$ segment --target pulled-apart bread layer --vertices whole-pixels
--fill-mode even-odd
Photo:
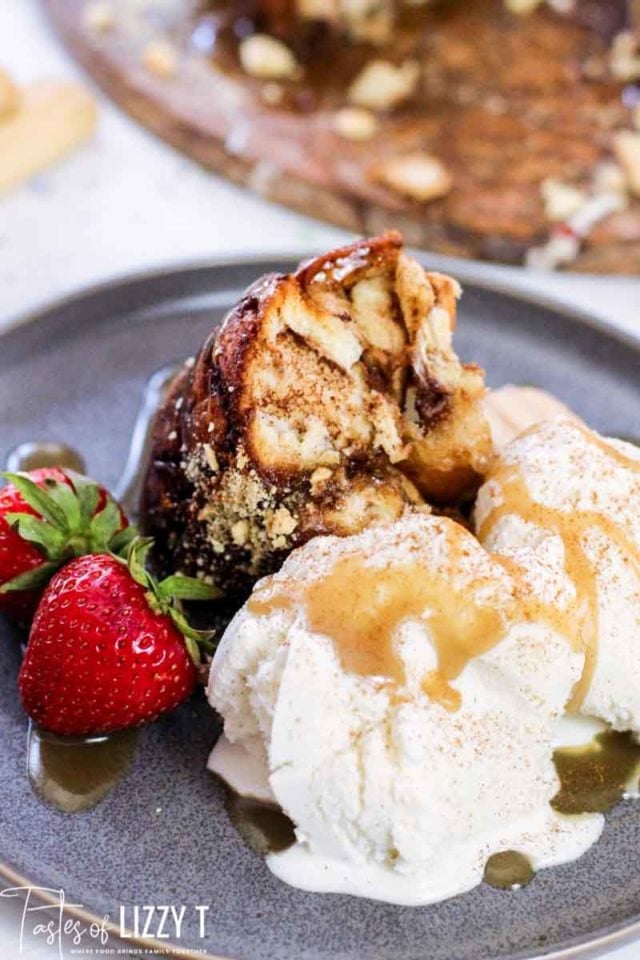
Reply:
[[[408,504],[452,503],[476,488],[493,450],[482,406],[483,373],[477,366],[461,364],[451,346],[459,284],[446,276],[427,272],[403,252],[400,235],[390,233],[343,248],[302,264],[294,275],[268,275],[252,286],[202,348],[195,362],[180,371],[158,415],[143,501],[143,524],[158,540],[162,566],[208,575],[226,589],[245,591],[259,577],[276,569],[290,550],[318,534],[351,535],[376,522],[397,519]]]

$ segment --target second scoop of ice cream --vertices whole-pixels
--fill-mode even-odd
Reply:
[[[574,649],[584,651],[585,659],[582,675],[572,694],[570,709],[602,719],[617,729],[640,733],[640,499],[640,450],[631,444],[602,438],[575,421],[561,418],[531,428],[507,446],[478,495],[476,506],[476,526],[482,545],[517,569],[533,608],[562,632]]]

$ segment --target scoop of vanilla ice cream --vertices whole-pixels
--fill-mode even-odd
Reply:
[[[479,538],[488,551],[516,562],[532,595],[567,612],[575,611],[579,622],[581,606],[588,618],[583,634],[593,626],[591,660],[578,704],[585,715],[598,717],[619,730],[640,731],[640,448],[618,440],[605,440],[576,422],[562,418],[540,424],[508,444],[478,495],[474,515]]]
[[[284,880],[307,889],[341,891],[402,903],[428,903],[465,891],[481,881],[486,860],[495,852],[516,850],[529,856],[535,868],[574,859],[599,837],[602,817],[562,818],[548,804],[559,787],[550,751],[553,728],[582,669],[583,656],[546,625],[520,619],[511,574],[488,554],[471,534],[451,520],[413,512],[393,524],[347,538],[317,538],[291,554],[278,574],[257,586],[258,603],[245,605],[227,629],[213,661],[208,690],[210,702],[223,715],[225,739],[217,749],[228,755],[230,745],[264,771],[272,797],[294,821],[298,843],[286,852],[268,857],[269,867]],[[399,671],[393,679],[353,668],[336,638],[315,628],[308,601],[309,591],[330,581],[333,573],[352,558],[361,563],[363,581],[373,569],[388,592],[380,610],[399,604],[394,578],[404,579],[410,594],[433,578],[439,589],[393,626],[391,643]],[[480,632],[478,650],[465,650],[458,671],[443,679],[441,658],[459,641],[447,635],[448,647],[436,633],[447,599],[463,611],[470,609],[493,610],[501,623],[492,640]],[[370,614],[356,580],[336,592],[332,617],[339,623],[341,610],[355,625]]]
[[[510,384],[488,391],[483,402],[486,416],[490,426],[494,448],[499,452],[512,440],[526,430],[538,423],[561,416],[578,421],[578,417],[553,395],[536,387]]]

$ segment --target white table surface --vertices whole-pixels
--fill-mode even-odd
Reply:
[[[347,234],[268,203],[205,172],[153,138],[100,98],[100,121],[95,139],[63,164],[0,201],[0,328],[53,298],[88,284],[139,269],[209,257],[320,250],[344,240]],[[640,336],[640,280],[541,275],[510,268],[473,264],[465,265],[466,274],[537,291],[589,312]],[[79,74],[45,24],[35,0],[0,0],[0,65],[22,81],[74,77]],[[0,898],[0,957],[12,960],[19,956],[20,905]],[[22,955],[33,960],[59,960],[59,952],[26,933]],[[609,960],[639,960],[640,943],[609,952]]]

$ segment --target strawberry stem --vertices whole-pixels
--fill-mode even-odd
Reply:
[[[17,576],[2,586],[3,593],[39,588],[46,584],[53,574],[71,558],[83,555],[123,551],[136,534],[135,528],[130,526],[123,528],[124,518],[118,505],[108,494],[101,510],[96,514],[103,492],[96,482],[71,470],[61,470],[65,480],[48,477],[38,484],[26,473],[5,472],[0,474],[16,488],[24,501],[35,513],[15,512],[6,514],[5,520],[21,538],[35,546],[43,554],[43,563],[26,575]]]
[[[223,594],[216,585],[206,583],[202,580],[179,574],[173,574],[160,581],[156,580],[147,568],[148,557],[153,544],[152,538],[137,537],[130,542],[122,562],[126,564],[134,581],[144,588],[147,601],[155,613],[169,616],[176,627],[183,635],[186,647],[196,666],[201,663],[201,651],[207,654],[214,653],[215,647],[213,640],[215,631],[205,631],[197,630],[190,625],[183,610],[183,601],[211,601],[219,599]]]

